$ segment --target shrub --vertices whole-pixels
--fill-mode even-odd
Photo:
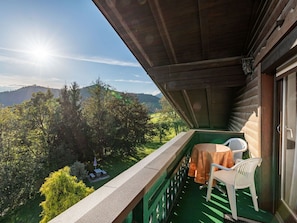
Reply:
[[[85,168],[85,165],[82,163],[78,161],[74,162],[72,166],[70,168],[70,175],[75,176],[76,176],[78,180],[82,180],[86,178],[87,176],[87,172]]]
[[[82,181],[78,181],[76,176],[70,176],[70,168],[67,166],[55,172],[51,173],[49,177],[47,177],[44,183],[40,189],[41,194],[45,196],[45,201],[41,202],[40,204],[43,210],[41,214],[42,218],[40,222],[45,223],[52,219],[88,195],[95,190],[86,186]]]

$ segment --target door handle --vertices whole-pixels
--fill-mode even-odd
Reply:
[[[276,131],[280,134],[281,133],[280,128],[280,124],[279,124],[276,129],[278,130]]]
[[[290,128],[286,127],[286,130],[290,132],[290,135],[293,140],[293,130]]]

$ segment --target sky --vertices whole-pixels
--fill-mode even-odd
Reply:
[[[81,87],[92,85],[98,80],[109,85],[114,89],[123,92],[155,94],[161,93],[156,86],[114,30],[91,0],[0,0],[0,92],[14,90],[26,86],[35,85],[60,89],[65,85],[70,86],[74,81]]]

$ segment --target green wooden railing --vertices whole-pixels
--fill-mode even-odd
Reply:
[[[143,221],[141,222],[150,222],[148,223],[157,222],[162,222],[166,221],[167,217],[168,217],[170,212],[174,205],[180,191],[183,185],[187,175],[188,166],[190,155],[191,148],[192,147],[190,142],[185,148],[183,152],[182,151],[182,156],[180,160],[178,159],[178,163],[173,169],[168,171],[168,173],[164,173],[148,192],[145,195],[143,199],[143,204],[144,213],[142,217]]]
[[[112,180],[107,183],[90,195],[67,210],[50,222],[86,222],[90,223],[95,222],[107,223],[114,222],[137,223],[147,223],[166,222],[184,184],[188,170],[188,165],[192,148],[195,144],[208,142],[213,143],[222,143],[232,137],[239,137],[243,138],[243,134],[234,132],[222,131],[196,130],[191,130],[186,133],[182,133],[136,164]]]
[[[172,169],[169,168],[167,172],[163,173],[161,177],[158,180],[152,187],[144,196],[142,201],[133,211],[134,215],[129,215],[125,222],[150,223],[161,222],[165,222],[174,206],[177,199],[187,177],[188,169],[188,165],[190,157],[191,151],[194,145],[200,143],[223,143],[228,139],[232,137],[238,137],[243,138],[243,133],[227,132],[223,131],[197,130],[192,136],[191,140],[185,146],[175,161],[171,165]]]

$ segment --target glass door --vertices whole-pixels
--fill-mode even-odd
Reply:
[[[280,131],[280,149],[279,153],[280,155],[279,159],[280,189],[280,201],[282,207],[286,210],[286,214],[297,221],[297,162],[296,127],[297,123],[296,114],[296,107],[297,103],[296,98],[297,91],[296,72],[293,72],[288,75],[282,79],[281,84],[281,104],[280,121],[281,123],[278,130]],[[282,216],[285,221],[288,216]]]

